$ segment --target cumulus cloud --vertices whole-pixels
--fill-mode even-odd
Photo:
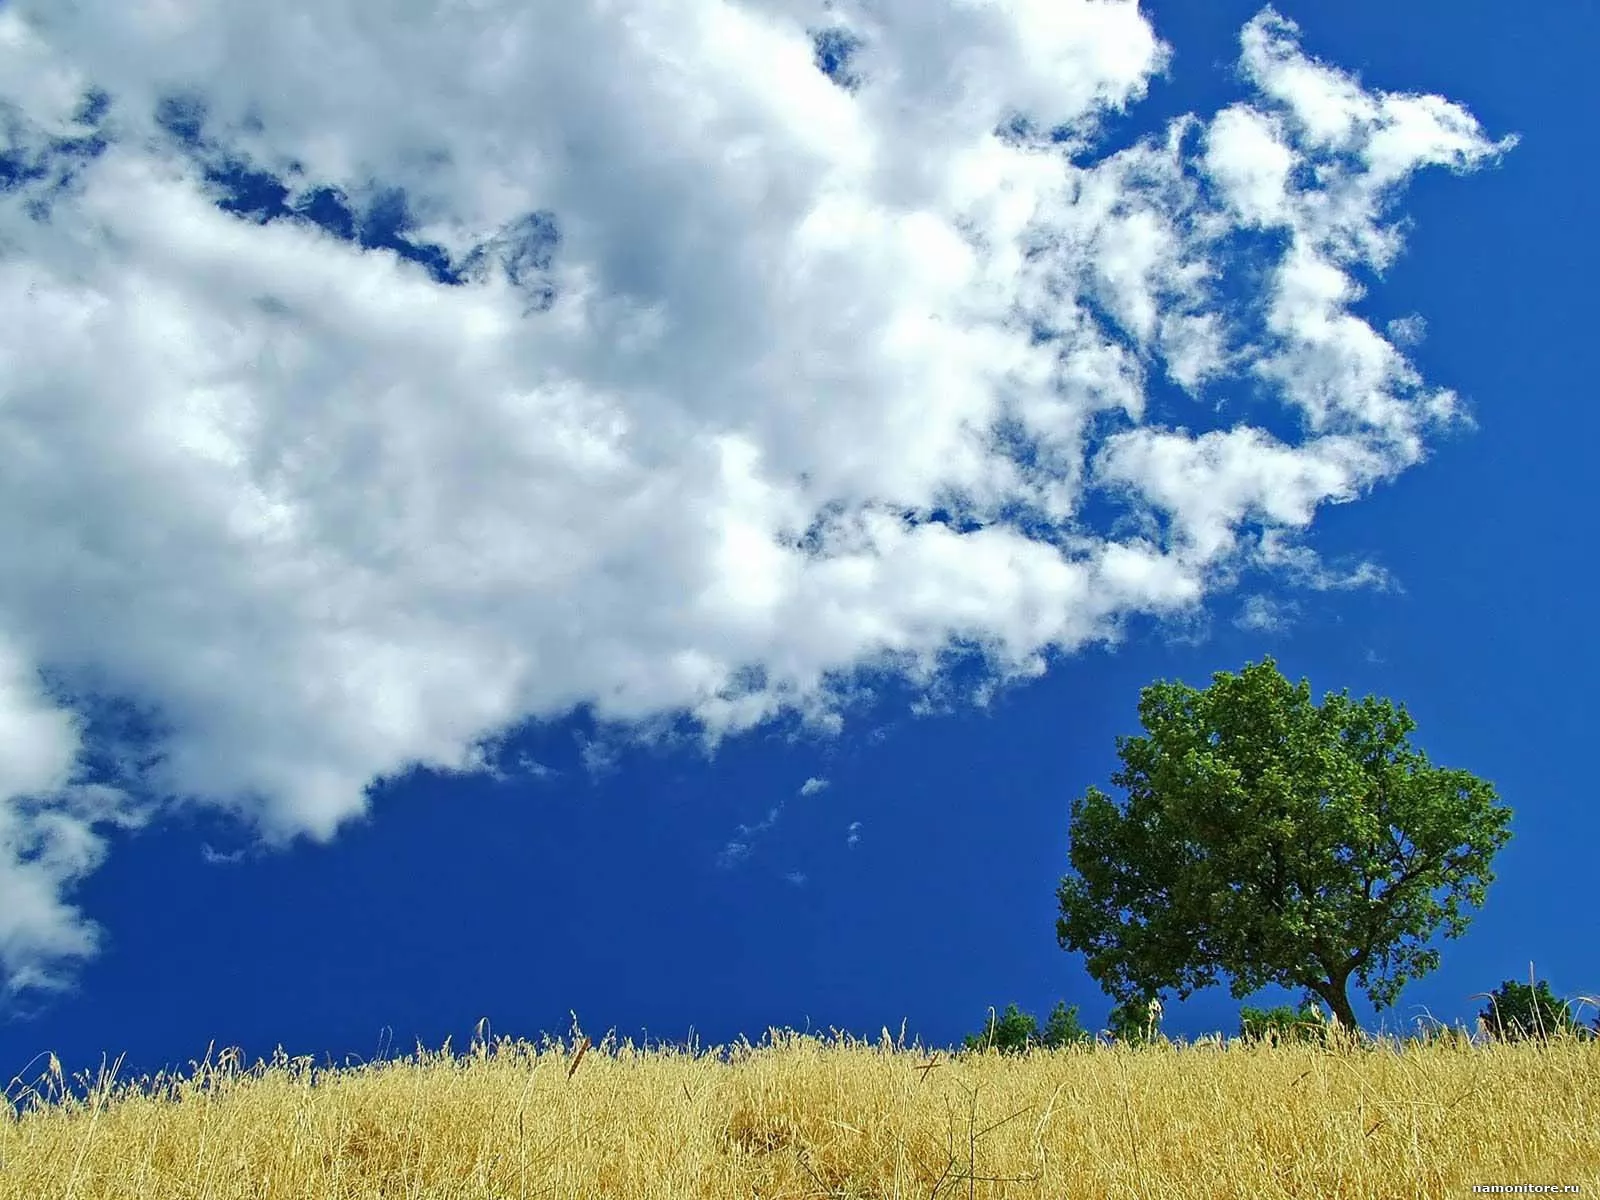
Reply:
[[[824,790],[830,785],[828,780],[810,776],[799,789],[800,796],[811,796]]]
[[[1430,436],[1463,419],[1454,393],[1423,381],[1398,347],[1350,310],[1401,243],[1391,202],[1417,168],[1472,169],[1507,147],[1445,98],[1375,91],[1302,51],[1295,27],[1267,9],[1242,31],[1240,102],[1109,154],[1095,150],[1112,114],[1140,100],[1170,53],[1132,1],[778,0],[430,5],[364,0],[12,0],[0,12],[0,432],[10,452],[0,484],[0,969],[11,992],[61,985],[99,942],[67,896],[104,853],[106,832],[182,804],[220,807],[269,847],[329,837],[367,810],[369,788],[409,771],[494,772],[497,737],[586,708],[601,731],[581,747],[590,772],[609,770],[621,743],[694,733],[706,747],[788,712],[823,734],[842,730],[862,670],[890,670],[933,690],[957,649],[981,653],[994,683],[1036,677],[1050,653],[1116,638],[1132,614],[1186,623],[1243,563],[1309,572],[1297,546],[1321,504],[1351,500],[1423,459]],[[93,737],[74,719],[93,692],[158,714],[157,753],[115,787],[88,779]],[[1275,401],[1288,423],[1197,427],[1225,393]]]
[[[71,982],[63,971],[100,948],[101,928],[64,899],[64,892],[102,862],[106,846],[96,827],[136,828],[148,813],[119,788],[82,781],[82,720],[48,695],[28,654],[0,631],[0,802],[0,958],[13,999],[29,992],[60,991]]]

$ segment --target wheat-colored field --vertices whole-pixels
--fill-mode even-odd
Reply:
[[[573,1041],[491,1042],[480,1033],[465,1055],[442,1051],[337,1070],[282,1055],[244,1070],[236,1050],[208,1056],[184,1076],[117,1082],[113,1069],[72,1089],[56,1063],[18,1093],[0,1127],[0,1199],[329,1200],[336,1198],[659,1200],[808,1197],[1241,1198],[1471,1197],[1474,1185],[1558,1185],[1600,1196],[1600,1043],[1564,1039],[1545,1044],[1472,1043],[1463,1032],[1427,1044],[1368,1038],[1326,1047],[1246,1042],[1073,1048],[1016,1055],[925,1050],[884,1033],[880,1043],[773,1030],[760,1046],[635,1048],[631,1041],[591,1046],[574,1025]]]

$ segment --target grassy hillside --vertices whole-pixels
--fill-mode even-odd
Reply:
[[[75,1091],[54,1064],[0,1119],[0,1200],[127,1198],[309,1200],[350,1197],[616,1200],[810,1197],[1207,1198],[1472,1196],[1472,1185],[1569,1184],[1600,1195],[1600,1043],[1474,1044],[1462,1035],[1426,1043],[1367,1040],[1326,1048],[1258,1043],[1085,1047],[1012,1056],[908,1047],[885,1032],[879,1044],[774,1031],[760,1047],[638,1049],[626,1043],[477,1041],[464,1056],[441,1052],[335,1071],[283,1056],[242,1070],[236,1051],[196,1065],[188,1076],[116,1083],[113,1071]]]

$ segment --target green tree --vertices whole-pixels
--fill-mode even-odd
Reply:
[[[991,1019],[981,1033],[967,1035],[964,1041],[964,1048],[971,1050],[983,1050],[991,1045],[1002,1053],[1022,1053],[1031,1041],[1037,1041],[1037,1020],[1032,1014],[1021,1012],[1016,1003],[1008,1005],[1003,1015],[995,1018],[991,1009]]]
[[[1066,1006],[1064,1001],[1058,1001],[1041,1035],[1034,1015],[1020,1011],[1015,1003],[1008,1005],[1003,1015],[995,1018],[991,1009],[991,1019],[982,1032],[965,1036],[963,1046],[969,1050],[982,1050],[991,1045],[1002,1053],[1020,1054],[1030,1046],[1054,1048],[1093,1040],[1091,1035],[1079,1025],[1077,1006]]]
[[[1083,1028],[1078,1017],[1078,1006],[1067,1006],[1064,1001],[1058,1001],[1047,1022],[1040,1041],[1045,1046],[1051,1048],[1090,1043],[1094,1040],[1092,1032]]]
[[[1563,1031],[1573,1036],[1583,1037],[1588,1033],[1573,1017],[1570,1004],[1564,1003],[1553,995],[1547,981],[1541,980],[1533,985],[1506,980],[1488,998],[1489,1002],[1479,1015],[1492,1037],[1506,1041],[1545,1040]]]
[[[1087,969],[1111,995],[1125,1002],[1175,989],[1182,999],[1228,974],[1233,997],[1240,1000],[1269,984],[1304,988],[1307,1000],[1322,999],[1347,1030],[1357,1027],[1347,990],[1353,976],[1379,1009],[1392,1005],[1405,983],[1438,967],[1438,953],[1422,947],[1441,926],[1454,939],[1469,925],[1462,903],[1482,907],[1493,857],[1509,838],[1510,809],[1497,805],[1493,786],[1463,771],[1432,767],[1407,738],[1416,725],[1402,705],[1329,693],[1315,706],[1307,681],[1291,686],[1269,657],[1236,675],[1220,671],[1206,690],[1161,681],[1142,690],[1139,711],[1146,735],[1117,739],[1123,768],[1111,780],[1129,795],[1125,809],[1093,786],[1071,806],[1070,874],[1059,885],[1057,935],[1062,948],[1087,954]]]

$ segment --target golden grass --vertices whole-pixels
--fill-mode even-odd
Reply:
[[[1099,1046],[1025,1054],[927,1052],[884,1034],[878,1044],[773,1030],[765,1043],[701,1052],[606,1042],[592,1049],[575,1024],[572,1044],[475,1040],[467,1055],[433,1054],[335,1071],[282,1055],[243,1071],[236,1050],[194,1065],[190,1076],[116,1083],[113,1069],[75,1095],[56,1064],[0,1120],[0,1200],[414,1198],[424,1200],[555,1197],[579,1200],[981,1197],[1318,1198],[1472,1196],[1472,1185],[1566,1184],[1600,1196],[1600,1043],[1561,1039],[1551,1043],[1477,1044],[1460,1034],[1425,1044],[1369,1039],[1328,1049],[1286,1044]]]

